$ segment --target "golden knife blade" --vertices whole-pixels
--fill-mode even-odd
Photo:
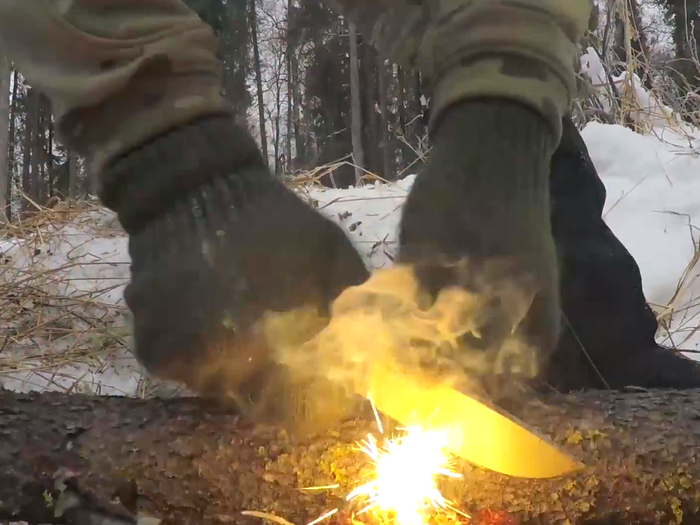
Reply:
[[[448,431],[448,450],[458,456],[479,466],[510,476],[526,478],[547,478],[560,476],[579,469],[584,466],[560,450],[550,441],[530,430],[511,416],[506,415],[497,409],[448,387],[421,384],[408,376],[378,365],[374,369],[368,378],[369,394],[377,409],[405,426],[420,425],[426,428]]]

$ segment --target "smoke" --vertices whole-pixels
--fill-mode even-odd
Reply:
[[[481,389],[483,379],[495,374],[513,374],[530,378],[538,374],[537,352],[511,328],[524,318],[531,304],[534,294],[526,296],[520,287],[509,285],[510,280],[482,274],[480,287],[446,286],[434,297],[419,286],[414,266],[398,265],[388,269],[378,270],[362,285],[346,289],[332,305],[328,324],[312,338],[306,338],[318,324],[312,311],[269,315],[264,324],[267,339],[278,363],[286,366],[295,378],[295,383],[313,382],[313,377],[324,377],[350,394],[368,395],[367,379],[374,367],[388,368],[414,377],[418,380],[452,386],[464,391]],[[485,347],[483,328],[495,301],[499,306],[501,315],[514,320],[505,338],[492,348]],[[465,265],[455,265],[450,271],[470,273]]]

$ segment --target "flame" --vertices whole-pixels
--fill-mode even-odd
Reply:
[[[387,439],[383,446],[379,446],[375,437],[370,434],[367,439],[361,443],[360,450],[370,457],[375,466],[375,472],[372,480],[354,489],[347,497],[347,501],[364,499],[365,507],[358,512],[358,516],[369,511],[385,516],[392,516],[398,525],[425,525],[431,515],[438,511],[449,509],[460,514],[453,506],[451,502],[443,497],[438,488],[437,481],[440,476],[456,478],[462,477],[452,470],[452,463],[445,451],[448,433],[435,430],[426,430],[418,425],[404,429],[404,434],[394,439]]]

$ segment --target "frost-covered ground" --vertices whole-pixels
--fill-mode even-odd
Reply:
[[[35,273],[38,266],[51,270],[51,279],[41,280],[53,295],[70,295],[81,299],[70,306],[73,312],[79,312],[82,304],[92,312],[91,316],[116,334],[107,336],[90,333],[61,338],[25,330],[30,336],[23,339],[13,336],[6,341],[0,357],[0,385],[17,390],[69,388],[92,392],[141,395],[152,391],[128,353],[127,315],[121,299],[128,272],[127,240],[114,227],[113,216],[95,211],[46,233],[43,242],[23,243],[13,240],[0,241],[0,283],[21,279],[30,259]],[[692,154],[693,138],[667,131],[657,136],[636,134],[620,126],[589,124],[583,133],[594,162],[608,190],[605,219],[640,264],[648,299],[660,314],[674,297],[673,343],[688,349],[698,349],[700,337],[692,332],[700,324],[696,316],[700,311],[693,303],[700,290],[697,269],[692,268],[679,294],[677,287],[697,248],[695,223],[700,221],[700,159]],[[412,176],[393,184],[376,184],[344,190],[314,188],[308,191],[322,212],[343,225],[373,269],[392,264],[401,205],[414,180]],[[43,364],[51,352],[65,356],[65,363],[58,373]],[[24,306],[34,316],[25,323],[36,322],[36,309],[43,307],[30,302]],[[670,343],[666,331],[658,335],[661,342]],[[14,362],[19,371],[9,370]]]

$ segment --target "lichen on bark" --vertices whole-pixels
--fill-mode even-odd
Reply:
[[[265,511],[302,525],[331,508],[345,505],[344,497],[370,468],[366,457],[357,450],[356,443],[377,429],[371,417],[347,420],[332,431],[297,443],[276,428],[253,425],[234,413],[197,399],[147,400],[56,394],[17,394],[0,391],[0,520],[46,523],[55,522],[47,499],[54,495],[53,477],[59,469],[68,469],[98,497],[110,500],[132,482],[138,487],[138,508],[169,523],[235,523],[260,525],[259,518],[240,515],[243,510]],[[516,522],[545,524],[608,523],[700,523],[700,467],[694,455],[700,448],[700,391],[628,393],[590,392],[532,400],[513,409],[517,415],[580,459],[586,466],[582,471],[558,479],[528,480],[509,478],[458,462],[463,478],[443,485],[445,495],[476,516],[483,512],[512,517]],[[338,484],[337,489],[306,491],[305,487]]]

